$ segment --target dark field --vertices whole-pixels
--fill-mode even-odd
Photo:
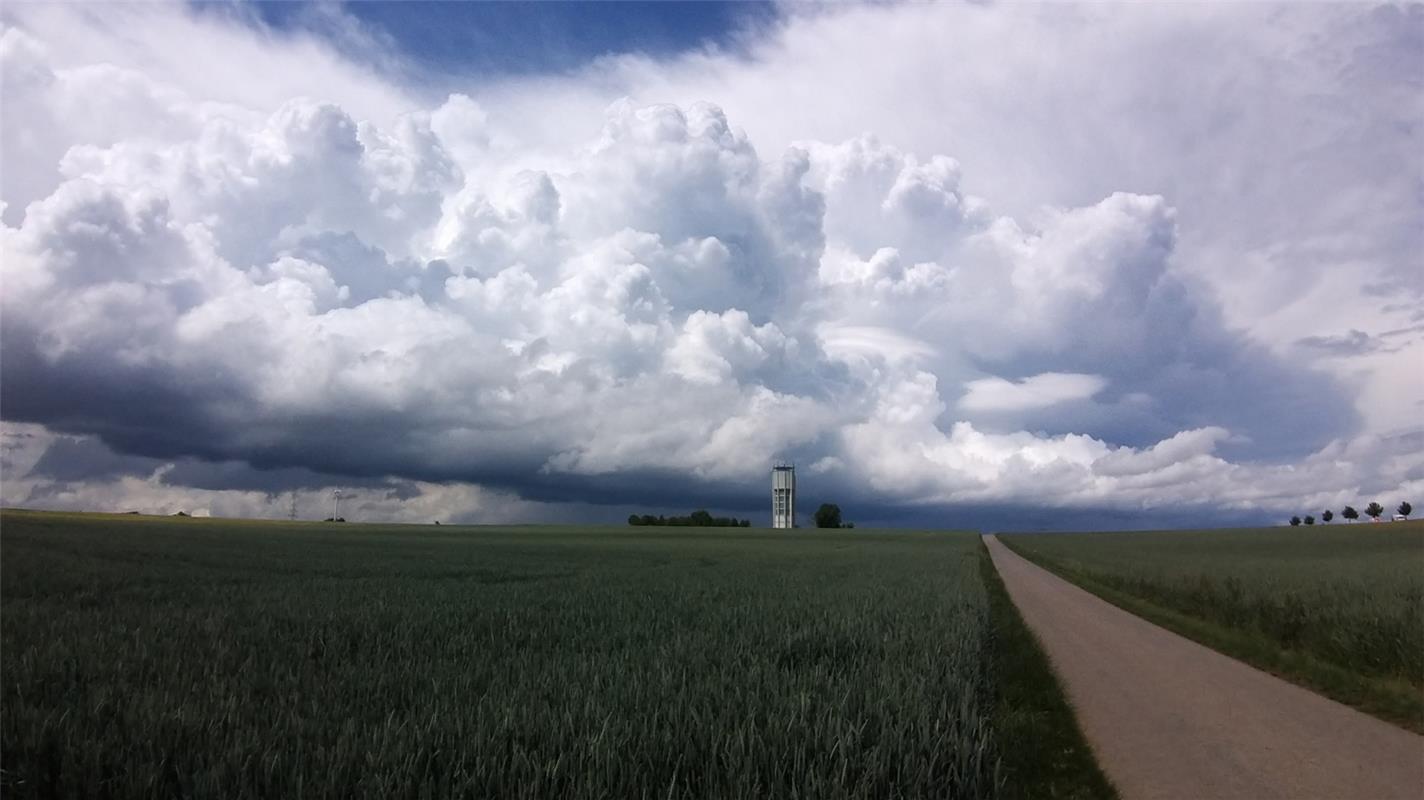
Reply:
[[[1125,533],[1006,535],[999,539],[1023,555],[1141,615],[1216,648],[1413,730],[1424,732],[1424,525],[1417,523],[1359,524],[1301,528]]]
[[[404,527],[268,523],[6,512],[3,517],[3,752],[5,795],[221,796],[752,797],[989,797],[1033,775],[1003,776],[992,716],[1004,699],[991,674],[995,642],[977,537],[967,534],[712,530]]]

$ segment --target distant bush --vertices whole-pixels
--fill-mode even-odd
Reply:
[[[628,525],[633,526],[671,526],[694,527],[750,527],[750,520],[739,519],[734,517],[714,517],[704,509],[700,509],[687,516],[638,515],[634,513],[628,517]]]
[[[1304,519],[1304,524],[1308,526],[1313,526],[1315,523],[1315,516],[1307,515]]]
[[[1302,523],[1300,517],[1296,516],[1292,516],[1289,521],[1290,526],[1298,526]]]
[[[842,521],[842,513],[838,505],[826,503],[820,506],[814,516],[817,528],[854,528],[854,523]]]
[[[1397,508],[1397,513],[1407,518],[1412,514],[1412,506],[1408,501],[1403,501]]]

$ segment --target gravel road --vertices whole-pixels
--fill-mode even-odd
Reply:
[[[1100,764],[1125,800],[1154,798],[1270,800],[1424,798],[1424,738],[1381,721],[1220,654],[1123,611],[1014,554],[991,535],[984,539],[1013,601],[1046,650]]]

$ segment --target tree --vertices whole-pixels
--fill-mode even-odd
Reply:
[[[815,513],[814,518],[818,528],[837,528],[841,527],[841,510],[836,504],[823,503]]]
[[[1384,512],[1384,508],[1377,502],[1372,501],[1365,510],[1365,514],[1376,521]]]
[[[1308,526],[1313,526],[1315,523],[1315,517],[1311,515],[1304,516],[1304,524]]]
[[[1292,516],[1289,521],[1290,526],[1298,526],[1302,523],[1300,517],[1296,516]]]
[[[1407,519],[1412,513],[1412,505],[1407,501],[1403,501],[1397,508],[1397,513],[1403,516]]]
[[[1330,523],[1334,516],[1333,512],[1328,509],[1322,513],[1322,517],[1323,522],[1327,524]]]
[[[1358,519],[1359,515],[1358,511],[1351,506],[1347,506],[1342,511],[1342,517],[1351,521]]]

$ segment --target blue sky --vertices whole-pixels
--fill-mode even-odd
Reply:
[[[519,75],[571,71],[603,56],[639,53],[661,59],[704,47],[735,47],[740,36],[777,18],[774,4],[759,2],[641,2],[634,0],[614,2],[411,2],[363,2],[343,4],[341,14],[386,36],[405,57],[430,70],[474,76]],[[264,23],[278,30],[328,29],[323,12],[301,3],[252,3],[251,8]]]
[[[0,299],[0,502],[19,506],[285,516],[291,495],[318,509],[338,487],[354,519],[417,521],[621,520],[631,511],[765,512],[769,465],[794,459],[807,502],[836,501],[856,522],[955,527],[1131,527],[1283,521],[1293,514],[1424,498],[1424,228],[1424,7],[1381,5],[977,5],[453,4],[348,5],[12,4],[1,10],[5,115],[0,130],[4,294]]]

